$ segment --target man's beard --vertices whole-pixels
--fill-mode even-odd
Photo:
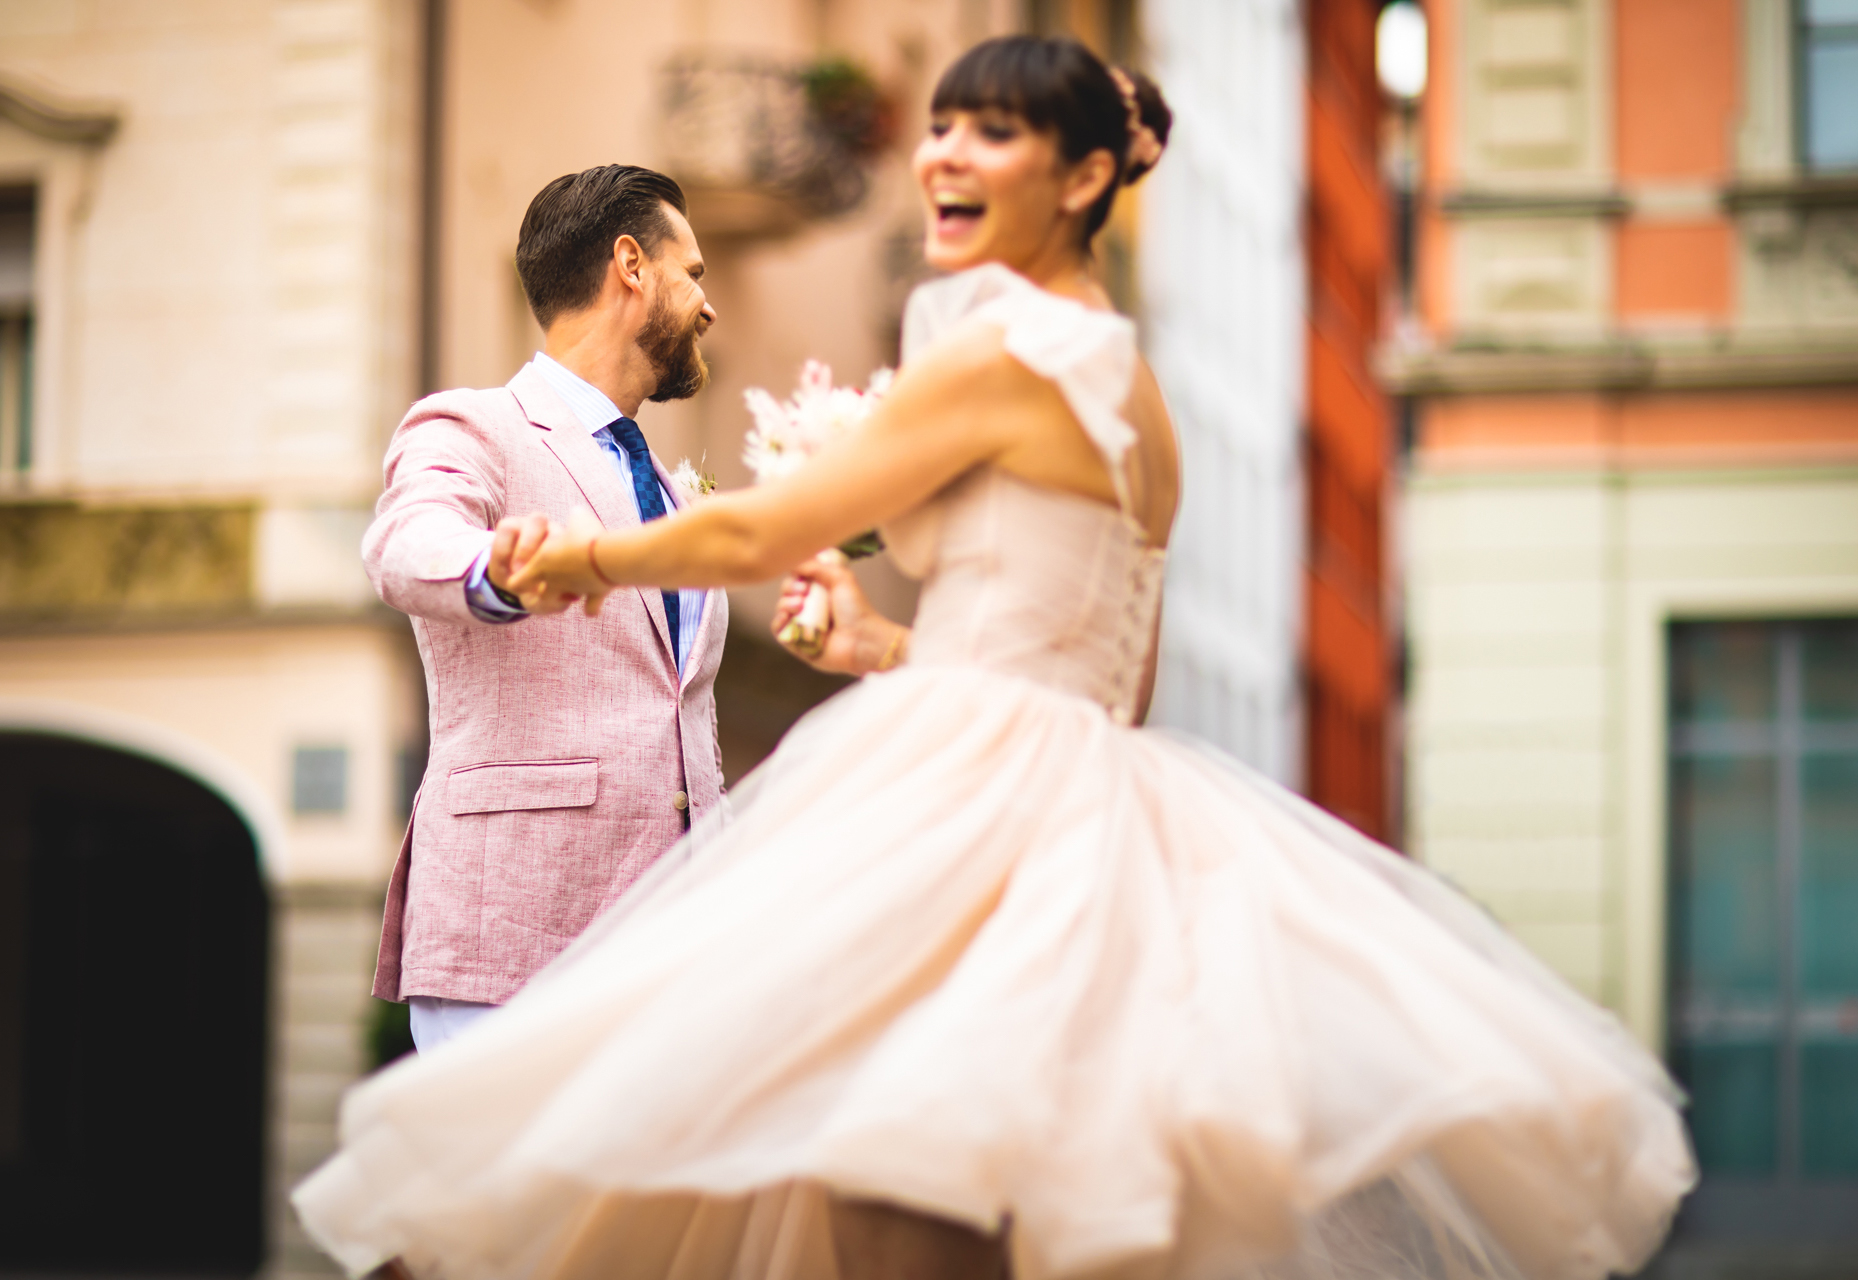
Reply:
[[[647,397],[651,402],[659,403],[690,398],[702,390],[708,381],[709,371],[698,349],[697,322],[694,318],[688,327],[680,327],[660,294],[637,338],[638,345],[657,375],[656,389]]]

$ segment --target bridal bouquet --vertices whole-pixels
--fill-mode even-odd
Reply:
[[[860,428],[889,387],[894,372],[886,367],[875,372],[864,390],[833,386],[830,367],[811,359],[804,366],[796,392],[783,403],[761,388],[748,389],[743,396],[755,423],[745,439],[744,461],[760,483],[787,476],[831,443]],[[808,591],[802,609],[778,635],[782,643],[807,656],[818,656],[831,622],[827,591],[815,582]],[[821,556],[836,555],[856,560],[882,550],[882,540],[874,529],[853,538]]]

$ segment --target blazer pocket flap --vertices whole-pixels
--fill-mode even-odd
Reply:
[[[451,815],[518,810],[586,807],[595,803],[598,787],[598,759],[587,758],[566,760],[495,762],[466,766],[450,771],[447,784],[447,809]]]

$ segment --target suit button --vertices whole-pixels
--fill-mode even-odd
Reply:
[[[673,808],[681,812],[687,810],[689,806],[689,800],[687,794],[681,790],[675,793],[672,799]]]

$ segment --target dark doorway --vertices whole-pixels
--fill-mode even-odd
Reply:
[[[269,912],[252,837],[236,813],[207,787],[152,760],[88,743],[42,734],[0,733],[0,1274],[249,1275],[263,1259],[263,1192]]]

